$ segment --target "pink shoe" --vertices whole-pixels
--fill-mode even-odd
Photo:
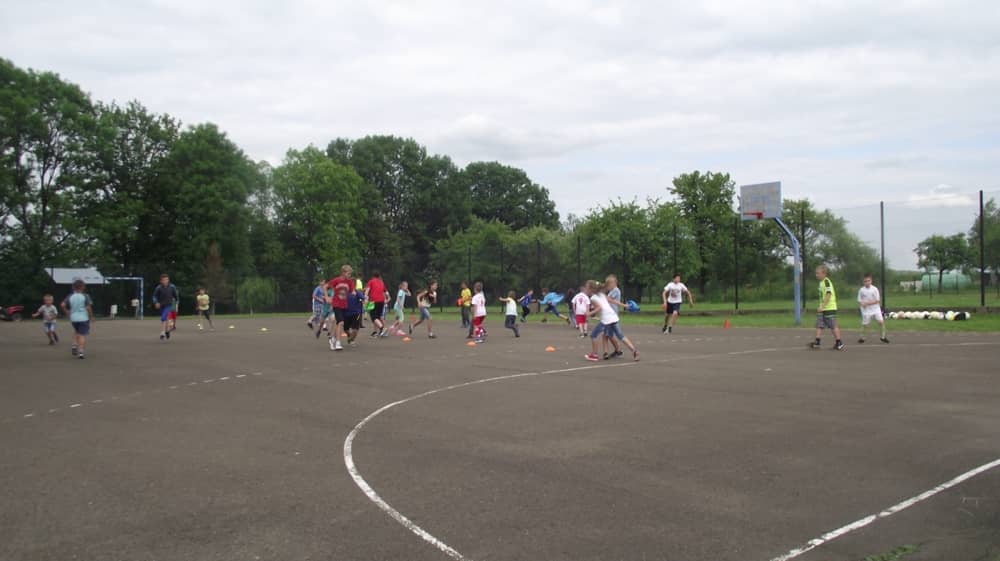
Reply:
[[[593,353],[590,353],[585,355],[586,360],[594,362],[596,362],[600,360],[599,356]]]

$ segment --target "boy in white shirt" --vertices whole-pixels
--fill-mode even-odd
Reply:
[[[664,323],[662,331],[663,334],[671,333],[677,321],[683,300],[683,294],[687,295],[690,307],[693,307],[693,297],[691,292],[681,281],[681,275],[675,274],[672,281],[665,286],[662,294],[663,302],[663,308],[665,312]]]
[[[53,305],[54,299],[52,295],[46,294],[43,298],[43,305],[39,307],[37,311],[32,316],[33,318],[40,317],[43,319],[43,330],[46,334],[50,345],[56,344],[59,340],[56,330],[56,320],[58,316],[58,309]]]
[[[515,338],[520,338],[519,329],[517,325],[517,309],[518,303],[515,291],[509,291],[506,298],[500,296],[499,301],[505,304],[505,328],[511,329],[514,332]]]
[[[858,296],[858,301],[862,317],[862,331],[858,343],[863,344],[867,335],[868,327],[872,320],[876,321],[880,327],[880,340],[884,343],[889,343],[884,318],[881,309],[881,302],[879,289],[872,284],[873,279],[871,274],[865,274],[863,281],[863,286],[859,289]]]
[[[606,333],[618,338],[633,352],[634,361],[639,361],[639,352],[635,346],[622,332],[619,323],[619,317],[612,307],[604,293],[600,291],[600,286],[595,280],[587,281],[586,292],[590,295],[593,308],[589,315],[594,316],[600,316],[600,322],[591,333],[592,352],[584,356],[589,361],[596,361],[601,360],[597,353],[598,339]]]
[[[590,298],[586,293],[586,288],[581,285],[580,291],[572,300],[573,313],[575,317],[575,323],[578,330],[580,338],[585,338],[588,334],[588,328],[587,319],[590,312]]]
[[[487,314],[485,297],[483,293],[483,287],[481,282],[476,282],[474,286],[474,295],[472,298],[471,303],[473,310],[473,335],[475,343],[482,343],[486,335],[486,331],[483,325]]]

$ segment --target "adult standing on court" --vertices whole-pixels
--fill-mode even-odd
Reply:
[[[161,315],[161,332],[159,336],[160,340],[170,339],[170,332],[169,321],[171,312],[173,311],[179,298],[178,288],[170,282],[169,274],[160,274],[160,282],[155,288],[152,296],[152,300],[155,309],[159,310]]]
[[[689,305],[693,308],[693,295],[685,284],[681,282],[681,278],[680,274],[675,274],[672,281],[665,286],[662,294],[663,300],[663,308],[665,312],[664,323],[662,333],[671,333],[677,322],[683,300],[684,293],[688,296]]]
[[[332,295],[329,299],[331,307],[335,320],[335,329],[331,330],[331,335],[329,341],[330,349],[336,351],[343,350],[341,339],[343,332],[344,321],[347,309],[347,292],[355,289],[355,284],[352,278],[353,268],[346,264],[341,267],[341,274],[328,282],[327,287],[332,290]]]

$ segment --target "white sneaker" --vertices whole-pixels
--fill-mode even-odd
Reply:
[[[336,345],[340,343],[337,343],[333,337],[328,339],[330,350],[337,350]]]
[[[343,346],[339,340],[335,340],[334,347],[333,345],[333,350],[338,351],[343,350]]]

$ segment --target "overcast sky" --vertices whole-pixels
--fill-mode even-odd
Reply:
[[[279,162],[287,148],[326,144],[331,138],[384,134],[411,136],[434,152],[452,156],[460,166],[474,160],[496,160],[520,167],[549,190],[562,216],[581,213],[612,198],[665,198],[673,176],[694,169],[729,172],[737,184],[782,180],[785,197],[808,197],[824,208],[854,207],[880,200],[917,201],[922,208],[963,209],[977,189],[1000,190],[1000,9],[995,0],[971,1],[690,2],[534,1],[529,2],[153,1],[1,1],[0,54],[21,66],[54,71],[105,101],[137,99],[153,111],[168,113],[188,124],[215,121],[253,158]],[[897,235],[892,261],[906,261],[920,231]],[[957,228],[936,212],[943,234],[966,230],[973,209],[956,211]],[[943,196],[954,205],[919,202]]]

